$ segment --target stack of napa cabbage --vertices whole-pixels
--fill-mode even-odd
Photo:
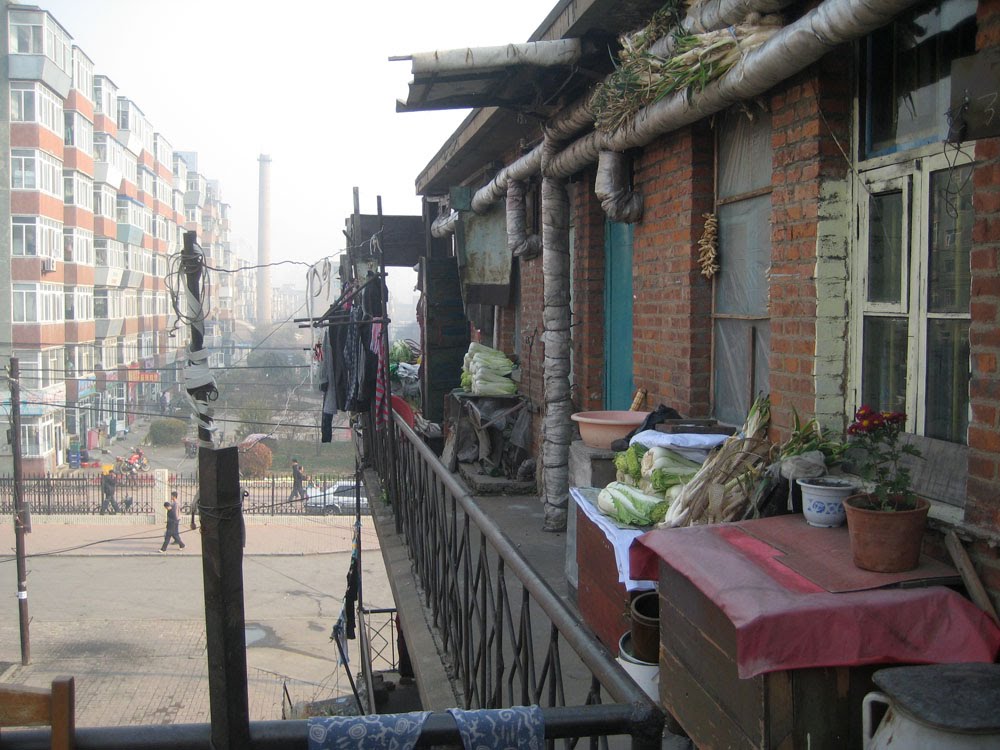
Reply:
[[[700,464],[690,460],[667,448],[656,447],[649,449],[639,443],[633,443],[627,450],[616,454],[614,460],[617,471],[617,481],[611,483],[600,492],[598,498],[598,507],[602,512],[623,524],[646,526],[662,521],[683,484],[691,479],[700,470]]]
[[[472,341],[464,360],[461,383],[463,389],[479,396],[499,396],[512,395],[517,392],[517,384],[509,377],[514,366],[512,361],[502,352]]]

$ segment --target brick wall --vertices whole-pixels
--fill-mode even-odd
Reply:
[[[846,212],[843,201],[836,202],[824,186],[845,179],[848,169],[833,134],[846,149],[850,149],[850,85],[845,76],[815,68],[793,79],[771,98],[773,163],[772,222],[772,254],[770,296],[771,326],[770,382],[773,438],[787,438],[794,410],[805,417],[817,414],[817,349],[823,353],[826,362],[822,392],[840,406],[825,405],[824,412],[844,412],[843,389],[847,354],[844,344],[846,337],[847,231],[820,233],[823,220],[836,223]],[[841,301],[838,309],[826,311],[821,322],[823,341],[817,339],[817,271],[823,273],[824,299]],[[836,55],[827,56],[829,69]]]
[[[647,146],[635,165],[635,187],[644,197],[644,218],[634,229],[633,264],[634,323],[633,328],[634,379],[636,388],[647,389],[647,406],[654,407],[660,403],[672,406],[686,416],[700,417],[709,414],[711,321],[711,284],[701,276],[697,261],[698,245],[704,222],[702,215],[713,210],[713,138],[710,130],[701,125],[671,134]]]
[[[571,187],[571,200],[574,232],[572,338],[573,345],[574,403],[579,411],[604,409],[604,296],[605,274],[605,214],[593,191],[595,172],[590,168]]]
[[[1000,250],[1000,138],[979,139],[976,148],[976,165],[973,176],[973,202],[975,218],[971,256],[972,290],[970,341],[972,356],[972,377],[970,386],[971,414],[969,429],[969,462],[968,495],[965,518],[968,523],[984,528],[996,535],[1000,532],[1000,368],[1000,268],[997,263]],[[1000,47],[1000,0],[986,0],[979,5],[977,49]],[[1000,562],[995,549],[991,551],[979,550],[978,561],[987,567],[982,573],[995,593],[1000,591]]]

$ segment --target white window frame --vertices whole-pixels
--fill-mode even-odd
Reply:
[[[40,191],[63,201],[62,161],[46,152],[35,149],[11,149],[11,190]]]
[[[62,260],[79,264],[94,265],[94,237],[92,231],[78,227],[63,227],[64,252]]]
[[[95,256],[95,266],[126,270],[126,254],[125,245],[119,241],[114,239],[101,237],[94,240]]]
[[[908,333],[906,390],[905,394],[906,432],[921,436],[925,434],[927,367],[927,329],[929,320],[940,319],[971,320],[971,313],[940,313],[928,311],[928,267],[930,242],[927,224],[930,215],[931,177],[955,166],[972,165],[971,150],[943,154],[939,143],[909,152],[908,158],[901,159],[899,154],[872,160],[859,170],[856,188],[857,204],[856,209],[860,224],[853,255],[852,284],[853,307],[858,313],[852,316],[851,381],[855,409],[861,405],[863,378],[863,330],[866,317],[888,317],[907,320]],[[903,189],[905,241],[909,245],[904,247],[901,296],[904,301],[898,304],[867,302],[868,282],[869,191],[875,194],[893,189]],[[967,401],[971,409],[971,399],[967,396]]]
[[[92,179],[83,173],[75,170],[64,170],[63,174],[64,190],[64,203],[68,206],[75,206],[93,213],[94,188]]]
[[[101,216],[115,221],[117,217],[117,192],[115,188],[105,183],[95,183],[93,191],[94,195],[94,212],[95,216]]]
[[[94,288],[90,286],[66,286],[64,290],[66,317],[66,321],[94,321]]]
[[[64,139],[65,133],[65,120],[63,112],[63,101],[46,86],[36,82],[13,81],[10,85],[10,122],[36,123]]]
[[[12,323],[36,324],[61,323],[65,321],[64,310],[63,287],[59,284],[35,283],[14,283],[12,287]]]
[[[65,125],[64,130],[64,144],[75,148],[89,156],[94,157],[94,130],[93,123],[77,111],[65,111],[64,116]]]

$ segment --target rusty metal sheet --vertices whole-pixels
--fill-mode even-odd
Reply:
[[[460,231],[456,233],[463,297],[466,305],[475,304],[505,306],[509,304],[512,262],[512,256],[507,246],[506,221],[506,212],[503,204],[496,204],[488,214],[482,215],[463,213],[459,221]]]

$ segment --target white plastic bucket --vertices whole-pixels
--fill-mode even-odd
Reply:
[[[655,702],[659,703],[659,664],[640,661],[633,656],[631,645],[631,632],[626,631],[621,637],[619,643],[619,655],[616,660],[648,696]]]

